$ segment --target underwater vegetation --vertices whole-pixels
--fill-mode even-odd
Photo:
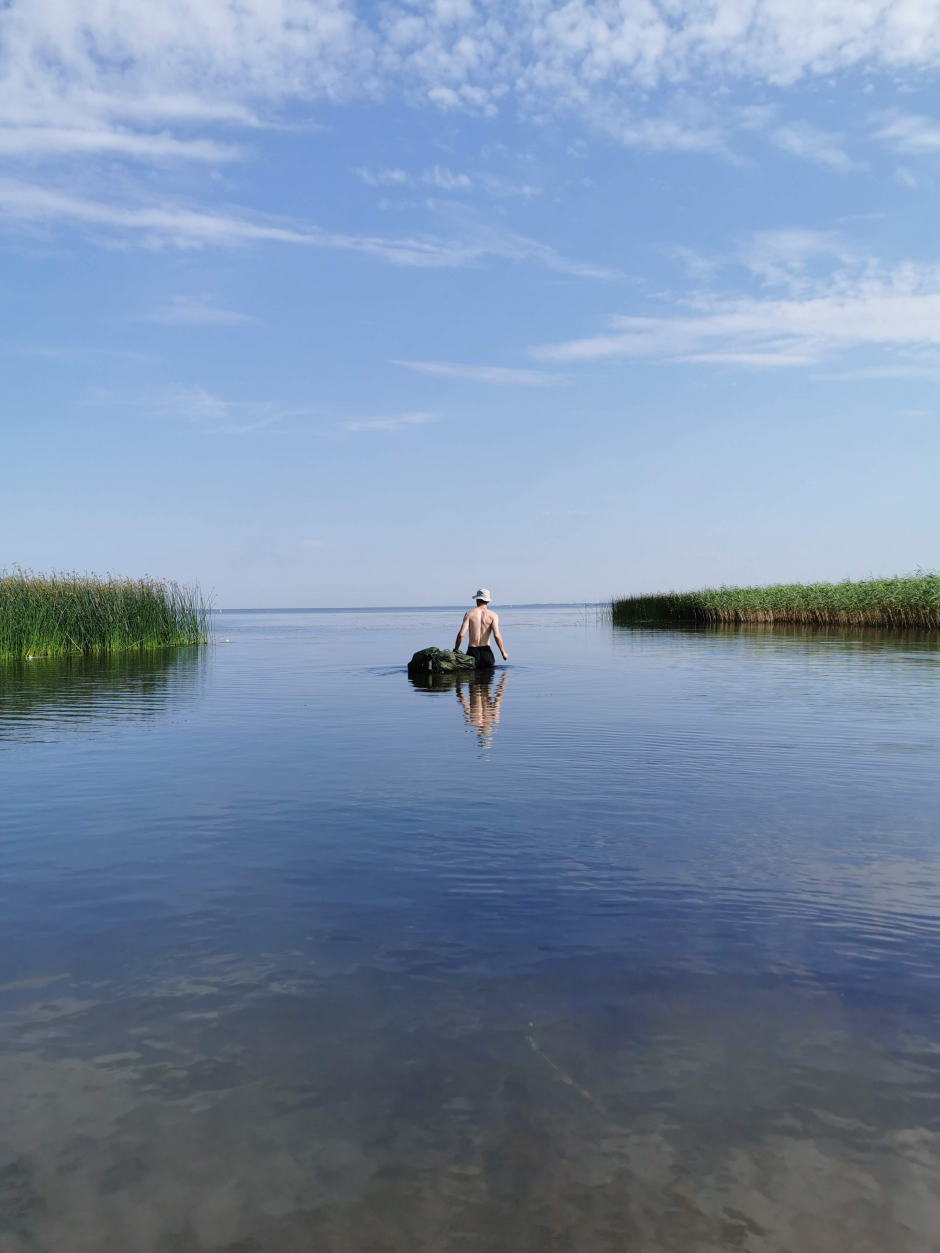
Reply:
[[[832,583],[786,584],[744,588],[724,587],[621,597],[611,601],[611,614],[614,625],[679,622],[696,623],[788,623],[815,625],[940,628],[940,574],[918,572],[912,575]]]
[[[149,577],[137,579],[67,573],[40,575],[18,569],[0,572],[0,660],[111,652],[207,642],[210,634],[208,604],[197,585],[187,586]]]

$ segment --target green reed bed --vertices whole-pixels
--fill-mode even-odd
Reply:
[[[914,575],[834,583],[788,584],[744,588],[726,587],[623,597],[611,602],[612,621],[618,625],[677,622],[700,623],[789,623],[820,626],[826,625],[919,628],[940,628],[940,574],[919,572]]]
[[[197,586],[183,586],[154,578],[131,579],[62,573],[39,575],[16,569],[11,573],[0,571],[0,659],[102,653],[206,642],[209,637],[209,608]]]

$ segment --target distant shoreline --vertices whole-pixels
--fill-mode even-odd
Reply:
[[[415,613],[419,612],[464,613],[468,604],[455,605],[351,607],[261,608],[237,608],[213,609],[211,613],[228,614],[312,614],[349,613]],[[500,612],[512,609],[578,609],[605,610],[609,609],[609,601],[597,602],[535,603],[505,604],[501,603],[495,606]]]

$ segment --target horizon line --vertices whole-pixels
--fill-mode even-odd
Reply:
[[[249,607],[211,608],[210,613],[286,613],[379,612],[458,611],[466,609],[466,604],[452,605],[424,605],[301,607]],[[609,604],[609,601],[593,602],[579,601],[581,602],[517,602],[501,604],[503,609],[566,608],[597,608]]]

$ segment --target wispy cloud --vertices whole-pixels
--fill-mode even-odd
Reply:
[[[528,183],[521,183],[485,172],[474,175],[476,180],[489,195],[499,198],[519,198],[528,199],[542,194],[542,189]]]
[[[613,267],[570,258],[553,247],[486,221],[468,212],[454,202],[449,202],[446,220],[450,221],[466,240],[470,248],[478,251],[480,256],[492,256],[516,263],[528,262],[540,265],[552,271],[577,277],[605,280],[623,278],[622,272]]]
[[[818,281],[820,274],[831,274],[834,264],[844,267],[856,267],[864,263],[853,248],[836,232],[799,229],[761,231],[741,248],[737,258],[766,288],[784,287],[794,294],[810,292]]]
[[[96,228],[104,227],[137,234],[147,246],[170,244],[180,247],[196,247],[212,244],[228,245],[267,240],[290,243],[323,245],[323,233],[296,230],[274,225],[267,225],[228,215],[189,209],[171,205],[144,206],[102,202],[68,194],[36,184],[9,179],[0,181],[0,216],[10,222],[53,225],[58,224]]]
[[[85,402],[89,407],[116,409],[126,414],[136,414],[186,427],[202,434],[240,434],[258,431],[283,421],[289,430],[288,419],[318,419],[321,434],[326,414],[322,407],[289,405],[276,401],[234,400],[224,398],[199,384],[191,385],[173,385],[137,391],[114,389],[96,389],[88,395]]]
[[[368,186],[376,187],[403,186],[411,183],[411,178],[401,169],[389,169],[373,171],[363,167],[357,167],[355,172],[359,179]]]
[[[435,376],[492,384],[536,387],[553,386],[568,383],[568,376],[560,373],[484,365],[464,365],[440,362],[397,360],[393,363],[416,371]]]
[[[663,249],[664,253],[679,262],[691,277],[701,280],[711,278],[719,267],[720,263],[714,259],[706,257],[694,249],[681,245],[673,245]]]
[[[895,358],[882,364],[866,363],[865,371],[909,375],[934,370],[940,360],[940,267],[909,263],[894,267],[882,267],[869,257],[843,261],[819,275],[799,266],[795,232],[788,242],[795,260],[788,266],[762,259],[768,244],[753,246],[751,268],[769,290],[765,296],[701,292],[681,302],[670,316],[625,315],[611,318],[606,333],[534,349],[537,359],[564,362],[587,361],[613,357],[762,368],[814,366],[855,349],[880,350]],[[824,246],[820,238],[804,238],[804,250],[820,252]],[[772,292],[773,287],[784,289],[784,296]]]
[[[412,412],[401,414],[361,417],[346,420],[341,425],[344,430],[350,432],[371,432],[394,433],[431,423],[438,420],[438,415],[427,412]]]
[[[165,325],[206,326],[228,326],[256,322],[256,318],[250,315],[216,306],[213,302],[211,296],[203,294],[199,296],[187,295],[174,296],[150,313],[145,315],[143,320]]]
[[[362,183],[372,187],[413,187],[421,185],[433,187],[437,190],[451,193],[479,189],[492,197],[501,198],[529,198],[541,194],[541,189],[527,183],[518,183],[487,171],[476,171],[472,174],[456,172],[445,166],[437,165],[417,175],[412,175],[399,168],[376,170],[360,167],[354,171]]]
[[[850,158],[843,148],[841,136],[824,132],[804,122],[779,127],[771,133],[771,138],[778,147],[791,154],[837,172],[848,172],[866,168]]]
[[[688,101],[683,101],[673,115],[644,116],[625,109],[619,101],[604,98],[594,101],[583,110],[594,128],[606,134],[625,147],[657,152],[704,153],[734,160],[729,144],[727,130],[710,111],[689,107]]]
[[[241,154],[239,147],[206,139],[178,139],[169,134],[151,134],[118,129],[41,126],[0,126],[0,155],[7,157],[47,158],[107,154],[152,161],[184,160],[216,163],[236,160]]]
[[[882,124],[875,133],[875,137],[881,140],[894,150],[913,155],[920,155],[940,152],[940,121],[921,116],[907,115],[893,113],[881,116]]]
[[[840,370],[829,370],[814,374],[815,378],[830,381],[855,381],[875,379],[917,379],[940,380],[940,353],[935,353],[932,359],[918,359],[918,355],[913,353],[905,353],[909,359],[900,364],[894,365],[859,367]]]
[[[98,357],[140,361],[151,360],[150,354],[136,350],[100,347],[91,345],[61,345],[28,343],[8,341],[0,341],[0,348],[15,354],[66,362],[86,362],[90,358]]]
[[[218,433],[235,434],[251,432],[269,426],[292,411],[280,408],[274,404],[225,400],[198,385],[168,389],[154,397],[136,402],[154,416],[187,422],[204,433]]]
[[[425,171],[422,176],[423,182],[438,189],[450,192],[470,189],[473,185],[471,178],[466,174],[453,172],[447,167],[436,165],[431,169]]]
[[[67,194],[41,185],[10,179],[0,181],[0,218],[12,223],[52,226],[58,224],[98,231],[118,232],[150,248],[165,246],[193,248],[272,242],[361,253],[392,264],[424,268],[458,267],[472,265],[491,257],[538,264],[556,272],[591,278],[612,278],[617,273],[609,268],[568,258],[550,246],[524,236],[465,217],[461,221],[463,238],[445,239],[435,236],[391,238],[330,232],[311,225],[287,225],[231,214],[191,209],[171,204],[147,205],[102,202]]]

